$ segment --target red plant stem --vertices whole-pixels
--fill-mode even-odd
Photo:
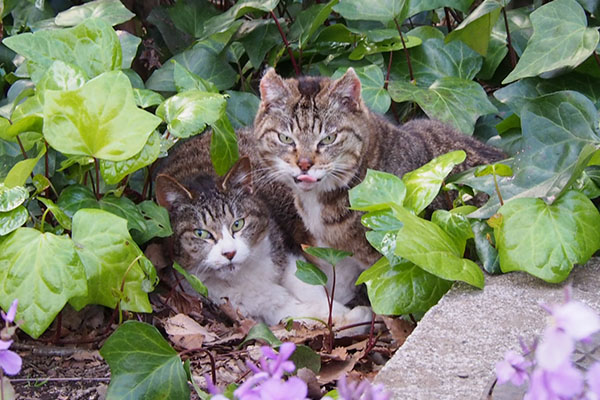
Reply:
[[[271,16],[274,20],[282,38],[289,55],[295,72],[296,76],[300,76],[301,75],[301,71],[296,63],[296,61],[294,57],[293,52],[290,47],[284,32],[283,31],[280,25],[276,16],[272,10],[270,13]]]
[[[181,357],[190,353],[197,352],[203,352],[209,357],[211,365],[211,376],[212,382],[214,386],[217,386],[216,367],[216,363],[214,355],[207,349],[203,348],[192,348],[194,349],[189,349],[179,353],[180,358]]]
[[[392,63],[393,56],[393,52],[391,50],[389,54],[389,59],[386,76],[384,84],[384,89],[386,89],[387,90],[389,82],[390,75]]]
[[[517,56],[513,46],[512,45],[512,41],[510,33],[509,25],[508,21],[505,7],[503,7],[502,10],[505,26],[507,37],[507,45],[509,52],[509,56],[512,68],[514,69],[517,63]]]
[[[98,159],[94,157],[95,172],[96,182],[96,196],[97,200],[100,200],[101,196],[100,195],[100,187],[99,168],[99,163]]]
[[[370,321],[367,321],[363,322],[355,323],[343,326],[337,329],[336,328],[336,332],[340,332],[344,330],[350,329],[361,326],[370,325],[371,325],[372,322]],[[384,324],[384,322],[382,321],[376,321],[375,324]]]
[[[597,64],[600,66],[600,58],[597,53],[598,52],[594,51],[593,54]]]
[[[17,141],[23,156],[25,160],[29,158],[28,157],[25,150],[23,145],[17,133],[16,137]],[[30,173],[30,174],[30,175],[33,180],[34,176],[33,172]]]
[[[449,9],[448,7],[444,7],[444,10],[448,32],[449,34],[452,30],[452,26],[451,22]]]
[[[406,56],[408,69],[411,82],[415,81],[410,57],[402,32],[400,28],[400,26],[396,18],[394,18],[394,21],[400,36],[403,46],[404,51]]]

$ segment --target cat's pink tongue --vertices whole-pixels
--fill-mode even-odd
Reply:
[[[311,176],[306,174],[302,174],[297,177],[297,180],[304,182],[313,183],[317,181],[317,179]]]

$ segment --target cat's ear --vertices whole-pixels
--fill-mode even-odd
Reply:
[[[234,186],[241,186],[252,194],[253,190],[252,183],[251,164],[248,157],[244,156],[239,159],[230,170],[225,177],[222,183],[222,189],[227,190]]]
[[[283,79],[276,73],[274,68],[269,68],[263,77],[260,82],[260,87],[261,101],[266,105],[281,105],[285,104],[286,100],[289,95],[289,91]]]
[[[347,72],[337,80],[333,82],[330,92],[330,96],[338,102],[354,111],[359,109],[361,102],[361,82],[353,68],[348,68]]]
[[[168,175],[160,174],[157,177],[155,182],[156,186],[156,196],[158,204],[169,210],[171,209],[175,202],[190,200],[193,198],[191,192],[176,180]]]

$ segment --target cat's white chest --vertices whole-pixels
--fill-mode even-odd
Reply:
[[[297,197],[301,204],[301,216],[306,227],[315,238],[320,241],[325,241],[326,226],[323,224],[322,213],[323,206],[319,199],[318,193],[314,191],[307,192],[297,193]]]

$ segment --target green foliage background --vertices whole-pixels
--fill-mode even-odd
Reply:
[[[375,312],[386,314],[420,313],[435,304],[456,279],[482,288],[485,280],[478,265],[464,257],[465,250],[489,272],[525,271],[552,283],[564,280],[576,263],[583,263],[600,248],[600,214],[591,200],[599,196],[598,109],[600,98],[597,11],[593,2],[566,0],[524,2],[455,0],[223,1],[179,0],[171,2],[126,0],[69,1],[5,0],[2,4],[3,37],[0,54],[3,95],[0,108],[0,306],[6,310],[14,298],[19,298],[18,318],[25,320],[24,330],[34,338],[42,334],[67,302],[78,309],[92,303],[139,312],[151,312],[147,296],[157,282],[154,268],[141,250],[150,239],[171,235],[167,212],[152,201],[151,174],[157,162],[176,141],[213,129],[211,155],[216,171],[223,175],[238,157],[235,129],[251,125],[258,105],[257,84],[266,66],[274,66],[283,77],[304,74],[338,77],[352,66],[362,81],[362,96],[369,107],[399,122],[425,115],[451,124],[463,133],[502,148],[510,158],[495,167],[448,177],[453,166],[465,160],[462,152],[450,153],[401,178],[370,170],[365,182],[351,192],[352,207],[363,212],[369,242],[382,253],[382,259],[358,279],[367,285]],[[423,219],[425,209],[441,190],[458,189],[460,195],[452,211],[439,211]],[[464,197],[479,191],[489,193],[490,201],[479,209],[462,204]]]

